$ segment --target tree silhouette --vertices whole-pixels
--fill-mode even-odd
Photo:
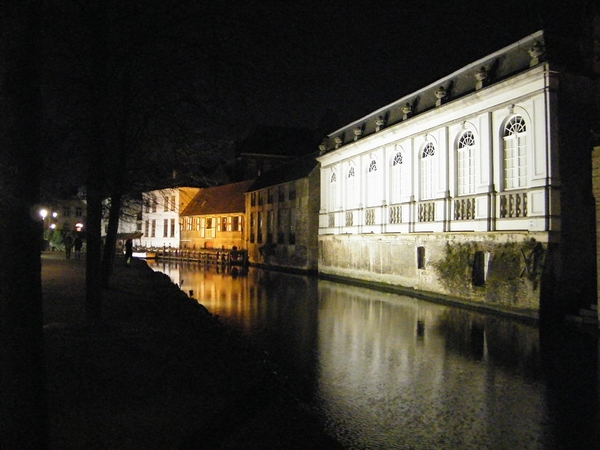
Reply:
[[[41,113],[40,60],[41,1],[26,0],[5,5],[0,18],[2,29],[0,48],[3,64],[0,70],[1,115],[0,128],[0,206],[2,210],[0,223],[0,448],[45,448],[47,435],[47,411],[45,389],[45,373],[43,353],[40,244],[42,230],[36,206],[39,198],[41,158],[40,143]]]
[[[107,284],[112,265],[121,199],[125,195],[159,187],[181,160],[198,160],[198,149],[208,147],[197,142],[211,139],[221,131],[217,124],[226,117],[224,96],[233,95],[224,86],[233,86],[233,73],[238,77],[240,71],[253,67],[252,57],[258,53],[248,47],[251,40],[243,38],[246,25],[244,13],[255,14],[250,7],[233,11],[221,2],[209,3],[193,1],[128,1],[94,0],[83,2],[65,0],[52,2],[47,28],[49,57],[48,86],[51,109],[59,114],[55,124],[61,131],[48,134],[61,137],[67,129],[70,156],[82,155],[87,201],[87,284],[86,313],[91,323],[101,317],[101,287]],[[110,198],[111,210],[103,257],[100,231],[102,200]],[[252,77],[248,76],[246,86],[234,85],[237,94],[252,85]],[[197,175],[206,175],[200,167]]]

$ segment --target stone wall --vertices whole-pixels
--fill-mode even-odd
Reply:
[[[474,233],[355,235],[320,235],[320,249],[319,272],[325,275],[354,279],[366,283],[373,282],[406,288],[435,295],[449,296],[455,299],[523,311],[537,315],[540,307],[542,272],[548,252],[548,233],[515,232],[511,233]]]

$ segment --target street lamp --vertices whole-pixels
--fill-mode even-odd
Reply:
[[[42,239],[41,246],[41,251],[46,250],[46,242],[45,238],[46,228],[46,218],[48,215],[48,211],[45,209],[40,209],[39,214],[42,219],[42,231],[41,235]]]

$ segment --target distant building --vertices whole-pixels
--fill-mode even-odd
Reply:
[[[318,223],[320,178],[318,164],[313,156],[306,156],[290,162],[258,177],[253,185],[249,187],[246,196],[246,215],[249,221],[246,234],[247,249],[250,263],[265,266],[316,272],[318,260]]]
[[[142,213],[143,207],[141,197],[140,198],[132,199],[128,198],[122,200],[121,209],[117,232],[117,240],[120,241],[135,236],[137,240],[136,245],[138,245],[140,241],[139,240],[142,233]],[[103,203],[102,232],[101,233],[104,238],[108,231],[109,217],[110,199],[106,199]]]
[[[597,121],[600,102],[600,83],[594,75],[575,63],[578,47],[540,31],[477,61],[330,134],[321,144],[321,204],[319,230],[320,257],[318,270],[325,275],[400,286],[473,303],[490,308],[507,308],[532,317],[545,313],[560,316],[596,299],[594,205],[591,193],[591,180],[589,131]]]
[[[182,225],[180,247],[186,249],[222,248],[229,249],[233,248],[244,249],[244,194],[246,190],[253,182],[253,180],[200,189],[180,215]]]
[[[318,141],[315,131],[304,128],[296,128],[264,125],[257,127],[244,138],[236,144],[236,159],[231,170],[233,178],[240,180],[253,179],[295,159],[313,152]]]
[[[71,198],[60,199],[49,202],[40,208],[40,214],[44,221],[45,230],[55,231],[56,230],[63,233],[72,232],[84,232],[86,227],[87,207],[87,203],[84,198],[76,197]]]
[[[157,248],[166,247],[179,248],[180,242],[180,212],[184,210],[199,190],[199,188],[191,187],[178,187],[151,191],[143,193],[142,198],[142,202],[143,206],[141,223],[142,227],[141,231],[143,234],[140,240],[141,247],[148,248]]]

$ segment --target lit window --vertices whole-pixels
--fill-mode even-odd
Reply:
[[[367,176],[368,181],[365,188],[366,190],[366,196],[369,206],[375,206],[380,205],[383,197],[382,191],[381,178],[380,174],[377,171],[377,163],[376,159],[372,159],[369,164]]]
[[[520,116],[516,116],[506,123],[504,131],[504,173],[505,189],[516,189],[525,187],[527,183],[527,154],[526,125],[524,119]]]
[[[435,146],[430,142],[428,142],[423,149],[421,156],[421,199],[430,199],[434,197],[435,189]]]
[[[348,170],[345,189],[346,191],[346,207],[349,209],[354,208],[358,202],[356,198],[356,181],[355,170],[354,165],[350,165]]]
[[[401,203],[401,177],[403,160],[403,156],[402,152],[398,151],[394,155],[392,159],[391,175],[391,203]]]
[[[475,139],[473,133],[470,131],[466,131],[460,138],[458,142],[457,155],[457,171],[458,195],[466,195],[473,194],[475,190],[475,165],[474,161],[475,143]]]

